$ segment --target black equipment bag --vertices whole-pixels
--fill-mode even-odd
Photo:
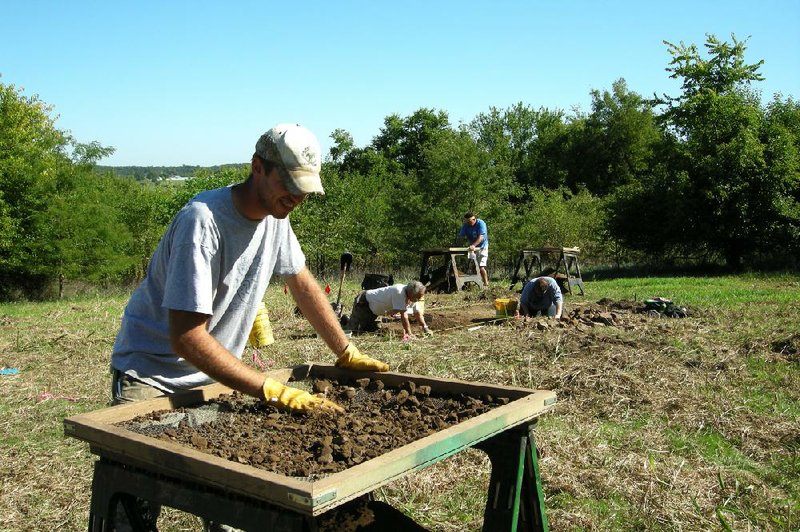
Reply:
[[[394,280],[392,275],[388,275],[368,273],[366,273],[361,285],[362,290],[369,290],[389,286],[394,284]]]

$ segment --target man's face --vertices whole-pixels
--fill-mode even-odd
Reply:
[[[475,216],[471,216],[473,217],[465,218],[465,222],[470,226],[474,226],[476,223],[477,219]]]
[[[260,206],[269,214],[278,219],[286,218],[293,209],[302,203],[305,198],[305,194],[298,195],[290,193],[286,188],[280,176],[278,169],[274,168],[266,175],[263,165],[257,163],[258,175],[256,190]]]

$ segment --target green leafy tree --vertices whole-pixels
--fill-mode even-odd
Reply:
[[[472,211],[486,221],[490,231],[490,242],[496,252],[501,253],[500,240],[492,240],[491,234],[502,234],[512,218],[513,206],[509,199],[519,197],[520,191],[507,167],[495,165],[488,151],[477,143],[465,127],[456,131],[442,131],[425,152],[429,171],[420,175],[413,188],[408,190],[405,197],[411,199],[396,206],[397,211],[401,213],[401,220],[408,221],[401,237],[412,241],[416,252],[421,248],[446,246],[454,242],[465,212]]]
[[[47,209],[36,215],[40,232],[33,245],[40,260],[32,266],[33,270],[51,276],[55,273],[61,278],[95,281],[117,281],[123,273],[131,268],[134,259],[128,252],[131,245],[132,235],[120,217],[119,204],[114,199],[118,195],[116,179],[96,176],[91,173],[83,173],[71,180],[68,190],[63,190],[52,197]]]
[[[352,135],[344,129],[338,128],[329,136],[333,140],[333,144],[329,150],[329,159],[334,163],[341,163],[344,158],[355,149],[355,144]]]
[[[145,274],[150,258],[174,213],[174,198],[176,194],[176,187],[166,183],[139,182],[132,178],[113,177],[107,171],[105,178],[111,180],[114,189],[109,192],[108,203],[117,211],[117,219],[123,224],[130,237],[125,253],[129,257],[130,268],[122,273],[122,281],[140,281]]]
[[[424,151],[440,131],[450,129],[449,119],[446,112],[425,108],[421,108],[405,119],[396,114],[388,116],[384,121],[384,126],[372,142],[372,147],[388,159],[394,161],[400,165],[403,172],[408,175],[425,170],[425,162]]]
[[[515,224],[506,228],[503,235],[507,243],[507,249],[512,256],[514,251],[525,248],[556,247],[579,247],[584,252],[596,259],[608,251],[601,243],[602,239],[597,237],[604,232],[604,201],[583,188],[576,193],[566,188],[553,190],[540,188],[532,190],[525,204],[517,208],[518,215],[515,219]]]
[[[55,128],[52,108],[35,97],[26,97],[13,86],[0,84],[0,249],[0,298],[46,295],[56,280],[71,279],[102,281],[118,280],[121,273],[131,268],[132,260],[130,253],[132,235],[122,216],[126,209],[119,192],[119,182],[107,176],[97,175],[94,170],[97,160],[113,153],[113,148],[103,147],[98,142],[79,143],[68,134]]]
[[[771,245],[778,250],[785,250],[788,256],[797,257],[800,253],[800,102],[791,98],[783,99],[777,94],[768,106],[762,128],[761,139],[764,146],[765,165],[769,170],[769,181],[774,188],[770,197],[771,201],[767,207],[775,216],[767,230],[768,234],[766,245]]]
[[[759,138],[762,116],[757,95],[749,89],[751,82],[763,80],[758,71],[763,61],[747,65],[744,60],[745,44],[733,38],[733,43],[723,42],[709,35],[705,47],[710,57],[703,58],[695,46],[667,44],[673,57],[668,70],[673,78],[682,78],[682,94],[675,98],[665,98],[658,103],[666,104],[665,123],[681,142],[678,146],[680,157],[679,163],[690,179],[687,197],[690,233],[689,239],[720,251],[730,266],[738,268],[743,257],[758,249],[763,226],[763,209],[771,200],[763,146]]]
[[[705,46],[709,57],[702,57],[696,46],[667,44],[673,57],[668,70],[672,77],[682,79],[682,92],[679,96],[656,98],[655,103],[665,109],[659,118],[664,128],[664,136],[656,151],[659,162],[640,183],[620,189],[612,202],[610,225],[613,234],[634,248],[667,254],[683,251],[695,256],[722,256],[730,267],[741,267],[744,258],[766,253],[781,239],[790,239],[796,227],[797,181],[796,150],[786,127],[770,122],[750,84],[762,79],[758,71],[763,61],[750,65],[744,61],[745,45],[734,37],[731,44],[709,36]]]
[[[649,168],[654,147],[662,138],[650,103],[638,94],[628,90],[624,79],[620,79],[614,82],[611,92],[592,90],[592,111],[581,121],[577,121],[569,128],[570,140],[564,160],[569,173],[567,184],[573,191],[584,185],[590,192],[602,196],[608,195],[618,187],[638,180]]]
[[[376,163],[372,167],[372,172],[368,175],[357,173],[339,173],[336,168],[324,164],[322,176],[326,192],[324,196],[310,196],[291,216],[293,227],[310,262],[316,273],[323,275],[339,268],[339,255],[345,251],[353,253],[355,257],[354,267],[363,269],[392,260],[391,248],[386,244],[386,222],[390,219],[387,200],[388,195],[387,176]]]
[[[481,146],[488,150],[493,163],[500,173],[510,172],[516,182],[524,190],[534,190],[540,187],[557,188],[565,184],[566,174],[564,163],[567,135],[567,126],[563,112],[544,109],[536,110],[519,102],[508,109],[502,110],[493,107],[486,113],[479,114],[469,124],[469,130]]]
[[[50,115],[52,108],[35,97],[27,97],[14,86],[0,83],[0,252],[0,297],[10,297],[20,292],[26,293],[41,292],[48,276],[37,269],[40,259],[33,244],[40,234],[40,218],[36,215],[45,211],[58,182],[70,162],[67,152],[70,138],[66,134],[56,129]]]

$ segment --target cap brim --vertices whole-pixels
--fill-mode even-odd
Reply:
[[[319,174],[302,171],[296,171],[286,170],[286,173],[282,176],[285,187],[293,194],[325,194]]]
[[[288,172],[292,179],[292,183],[297,191],[299,191],[294,193],[311,194],[320,194],[324,195],[324,190],[322,185],[320,176],[316,174],[298,173],[289,171]]]

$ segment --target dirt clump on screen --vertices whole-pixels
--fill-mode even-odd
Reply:
[[[509,398],[492,396],[474,397],[462,394],[446,396],[432,393],[430,386],[408,381],[396,388],[385,386],[382,380],[363,378],[347,383],[318,379],[311,382],[289,383],[299,387],[311,385],[310,391],[324,395],[344,407],[345,413],[316,412],[310,415],[294,414],[279,410],[275,406],[238,393],[222,396],[197,407],[153,412],[119,424],[123,427],[134,432],[181,444],[216,456],[288,476],[313,479],[321,475],[335,473],[376,457],[508,403]]]

